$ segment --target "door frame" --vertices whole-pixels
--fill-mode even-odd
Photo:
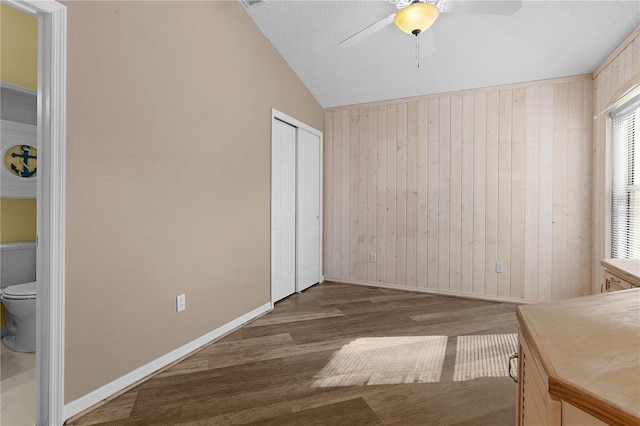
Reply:
[[[65,194],[66,118],[66,47],[67,15],[65,6],[53,0],[1,0],[7,4],[38,19],[38,37],[37,146],[39,155],[37,189],[37,277],[38,283],[36,349],[36,424],[62,424],[64,420],[64,343],[65,245]]]
[[[319,224],[319,232],[320,236],[319,241],[319,283],[324,282],[323,265],[323,152],[323,135],[322,131],[318,130],[272,107],[271,116],[272,129],[275,120],[281,121],[291,125],[298,129],[302,129],[314,135],[318,136],[320,145],[319,148],[320,152],[319,159],[319,180],[320,184],[319,193],[319,211],[320,215]],[[298,289],[297,268],[296,269],[296,291],[300,291]],[[274,302],[273,297],[273,293],[271,290],[271,304],[273,309]],[[271,164],[271,176],[273,176],[273,169]],[[296,138],[298,132],[296,130]],[[273,253],[271,253],[271,257],[273,257]]]

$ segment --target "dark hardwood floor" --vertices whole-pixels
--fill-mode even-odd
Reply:
[[[516,305],[325,282],[277,303],[273,311],[248,324],[93,411],[69,423],[75,425],[338,425],[511,425],[515,423],[516,385],[509,377],[493,377],[457,382],[453,381],[457,335],[517,333]],[[332,387],[313,387],[314,378],[342,346],[359,337],[424,336],[449,335],[441,378],[438,383],[421,383]]]

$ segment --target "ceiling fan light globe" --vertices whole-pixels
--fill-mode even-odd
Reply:
[[[432,25],[438,17],[440,13],[438,7],[430,3],[414,3],[397,12],[394,18],[395,25],[407,34],[416,34],[416,29],[420,32],[424,31]]]

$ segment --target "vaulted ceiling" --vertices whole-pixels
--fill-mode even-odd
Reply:
[[[340,46],[340,42],[375,22],[397,11],[396,5],[384,0],[374,1],[264,0],[246,8],[247,12],[323,107],[330,107],[558,77],[591,73],[640,22],[640,1],[589,0],[585,1],[540,1],[524,0],[516,13],[509,15],[442,13],[430,29],[419,36],[420,60],[416,59],[416,37],[404,33],[392,24],[348,48]]]

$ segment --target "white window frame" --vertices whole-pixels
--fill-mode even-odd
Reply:
[[[636,95],[626,102],[611,112],[611,200],[611,215],[610,246],[612,258],[640,258],[640,212],[637,211],[638,201],[632,204],[632,197],[640,197],[640,165],[638,159],[640,152],[640,95]]]

